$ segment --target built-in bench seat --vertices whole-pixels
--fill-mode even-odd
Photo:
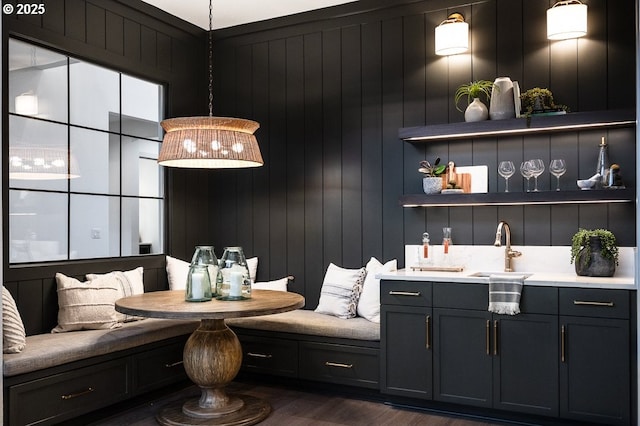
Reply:
[[[226,322],[237,334],[242,344],[243,352],[243,371],[348,385],[372,389],[379,389],[379,351],[380,325],[363,318],[342,319],[308,310],[301,310],[256,317],[228,319]]]
[[[47,424],[56,424],[80,415],[179,381],[187,379],[182,363],[182,352],[187,338],[199,326],[199,321],[156,319],[145,319],[123,324],[121,328],[102,330],[87,330],[62,333],[45,333],[28,336],[25,348],[19,353],[3,355],[4,395],[4,420],[6,425]]]
[[[198,327],[199,321],[156,319],[152,318],[125,323],[120,328],[104,330],[88,330],[63,333],[51,333],[28,336],[25,349],[18,354],[3,354],[3,376],[9,377],[49,368],[80,360],[120,351],[172,338],[178,336],[189,335]]]
[[[293,311],[263,316],[229,319],[225,321],[228,325],[236,328],[262,330],[268,331],[347,339],[371,341],[380,341],[380,325],[360,317],[348,319],[343,319],[309,310],[298,309]]]

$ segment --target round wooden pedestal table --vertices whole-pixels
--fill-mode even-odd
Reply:
[[[269,415],[271,408],[268,402],[248,395],[228,394],[224,389],[236,376],[240,368],[242,360],[242,351],[240,343],[234,332],[225,325],[224,318],[230,318],[265,315],[293,310],[304,306],[304,298],[299,294],[287,292],[264,290],[254,290],[250,299],[238,301],[185,302],[183,290],[152,292],[123,298],[116,301],[116,311],[126,314],[156,318],[175,319],[199,319],[201,323],[188,339],[183,352],[184,368],[190,379],[201,388],[201,398],[176,402],[165,407],[157,414],[159,424],[168,426],[199,425],[251,425],[259,422]]]

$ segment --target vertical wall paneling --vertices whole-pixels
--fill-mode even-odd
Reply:
[[[342,192],[342,118],[341,91],[342,87],[341,62],[341,32],[338,28],[322,32],[322,98],[323,112],[322,116],[323,148],[322,156],[323,160],[323,243],[321,252],[326,264],[332,262],[338,265],[343,265],[342,256],[343,256],[342,235],[343,231]]]
[[[305,226],[304,241],[305,246],[304,277],[304,288],[307,307],[315,307],[319,299],[322,278],[326,267],[321,248],[323,244],[323,212],[322,208],[323,200],[323,138],[322,117],[323,113],[322,104],[322,33],[315,32],[304,36],[304,105],[304,139],[305,148],[304,152],[305,176]]]
[[[362,244],[364,257],[363,261],[367,260],[366,256],[374,256],[383,262],[383,246],[381,230],[383,226],[381,206],[382,202],[382,135],[381,121],[382,117],[381,68],[381,22],[363,24],[361,32],[362,54],[361,58],[362,68],[362,179]]]
[[[105,10],[90,3],[88,3],[86,7],[86,16],[87,28],[86,35],[87,43],[100,49],[104,49],[106,45],[106,21]]]
[[[404,190],[403,171],[404,164],[402,154],[402,147],[397,137],[397,129],[403,125],[402,107],[403,79],[403,69],[398,65],[403,63],[402,54],[402,19],[397,18],[382,21],[382,90],[383,112],[382,123],[383,163],[382,167],[383,185],[383,202],[381,207],[383,214],[383,226],[381,230],[383,237],[383,258],[388,259],[397,258],[401,264],[404,255],[403,214],[402,209],[398,207],[397,195]]]
[[[586,111],[607,109],[607,70],[601,66],[607,59],[607,44],[598,40],[606,40],[607,18],[607,2],[600,0],[588,2],[588,21],[587,26],[589,33],[589,37],[584,37],[578,40],[578,50],[577,63],[578,69],[589,69],[593,72],[579,74],[578,83],[577,103],[568,105],[574,110]],[[558,98],[559,103],[570,102]]]
[[[522,92],[535,87],[545,87],[553,90],[549,82],[549,63],[550,59],[549,50],[549,42],[546,37],[546,11],[552,4],[551,2],[541,1],[523,1],[522,15],[527,17],[521,21],[522,28],[520,32],[523,34],[522,43],[523,63],[522,76],[519,76],[519,84]]]
[[[106,49],[114,54],[123,55],[124,53],[124,18],[107,10],[106,15],[106,28],[110,28],[106,33]]]
[[[132,61],[139,61],[141,56],[141,46],[140,42],[141,36],[141,28],[139,24],[129,19],[124,19],[124,28],[123,32],[124,38],[124,57]]]
[[[358,267],[363,266],[362,227],[362,162],[362,98],[361,45],[361,35],[360,26],[353,25],[342,29],[341,36],[341,77],[342,147],[342,241],[343,252],[342,264],[347,267]]]
[[[259,137],[261,152],[265,166],[252,170],[253,180],[254,202],[253,206],[254,254],[259,256],[258,275],[261,277],[270,277],[269,260],[271,256],[277,256],[281,254],[270,252],[271,238],[282,238],[282,235],[273,234],[269,228],[271,211],[269,198],[271,185],[269,177],[271,167],[271,135],[269,121],[269,43],[265,42],[253,45],[252,58],[252,97],[248,101],[253,103],[253,118],[261,124],[261,128],[255,133]],[[219,242],[219,237],[213,239]],[[233,221],[233,216],[228,219]]]
[[[253,117],[252,103],[246,100],[251,99],[252,87],[251,73],[252,53],[251,46],[243,46],[235,52],[235,61],[222,61],[216,62],[216,69],[222,69],[225,77],[215,91],[214,108],[218,109],[217,97],[234,102],[234,107],[228,111],[238,117],[249,118]],[[254,231],[253,216],[254,212],[253,179],[254,171],[242,170],[237,173],[237,183],[239,190],[237,196],[237,241],[233,243],[243,247],[246,256],[250,257],[255,256],[253,242]],[[224,222],[224,216],[228,214],[222,207],[215,212],[216,223]],[[259,130],[258,144],[263,155],[265,154],[263,132]],[[239,102],[235,102],[234,89],[239,94],[238,98]],[[218,257],[222,255],[223,247],[218,247]],[[216,179],[213,179],[213,187],[217,188]],[[212,241],[212,244],[220,245],[220,241]],[[266,163],[264,167],[270,167]],[[226,57],[223,52],[222,57]]]
[[[269,42],[269,110],[269,163],[265,163],[269,171],[269,231],[279,238],[270,238],[269,255],[269,266],[268,270],[271,276],[282,277],[287,274],[286,260],[287,246],[287,183],[286,102],[286,46],[284,38]]]
[[[522,73],[523,66],[522,62],[523,54],[523,38],[529,35],[522,32],[522,22],[527,19],[523,13],[523,1],[501,0],[496,0],[496,53],[497,77],[505,76],[509,77],[513,80],[517,80]]]
[[[425,72],[426,57],[432,57],[434,53],[427,53],[425,43],[425,19],[423,14],[405,17],[403,24],[403,39],[402,43],[403,53],[403,126],[407,127],[424,125],[426,113],[425,108],[426,77]],[[424,146],[413,144],[402,144],[404,161],[403,179],[405,183],[403,191],[407,193],[418,193],[422,191],[422,179],[417,170],[420,161],[425,159]],[[425,217],[425,209],[406,209],[404,213],[404,240],[411,240],[424,233]],[[446,161],[446,156],[443,156],[442,161]]]
[[[304,126],[305,107],[304,102],[304,37],[298,36],[286,40],[286,143],[286,224],[286,274],[294,276],[295,280],[290,285],[290,291],[304,293],[305,233],[305,196],[306,170],[304,159],[306,148]],[[287,107],[291,105],[295,107]]]
[[[64,36],[83,42],[86,40],[86,8],[87,2],[84,0],[64,0],[65,19]]]
[[[42,15],[42,27],[45,29],[50,30],[56,33],[64,33],[65,13],[65,1],[57,1],[53,2],[46,3],[46,13]]]

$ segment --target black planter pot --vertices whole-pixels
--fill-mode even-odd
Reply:
[[[601,253],[602,245],[599,237],[590,237],[589,242],[591,253],[589,262],[586,262],[586,248],[581,249],[575,259],[575,271],[578,276],[603,277],[611,277],[614,275],[616,267],[615,261],[616,260],[604,257]]]

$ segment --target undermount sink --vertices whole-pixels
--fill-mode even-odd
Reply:
[[[512,271],[514,272],[496,271],[489,272],[487,271],[479,271],[481,272],[476,272],[468,275],[469,277],[488,278],[492,275],[505,276],[524,276],[525,279],[531,276],[533,273],[525,272],[520,272]]]

